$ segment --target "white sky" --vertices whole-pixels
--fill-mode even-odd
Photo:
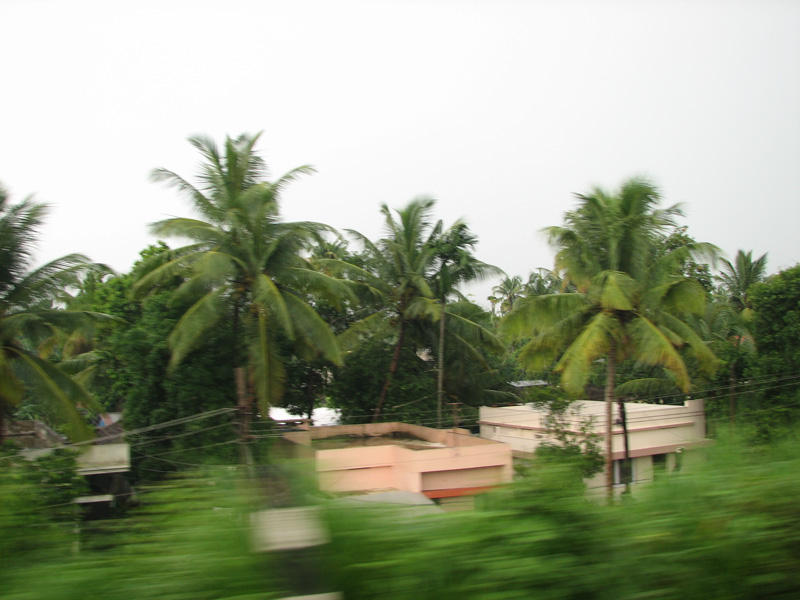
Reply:
[[[382,229],[378,205],[402,206],[416,194],[437,197],[437,216],[449,223],[463,217],[480,238],[477,256],[523,278],[535,267],[552,267],[552,254],[538,230],[561,222],[563,212],[574,205],[573,194],[596,184],[613,189],[632,174],[648,175],[661,187],[666,203],[685,202],[689,232],[697,239],[718,244],[730,257],[740,248],[769,253],[769,271],[792,266],[800,260],[797,233],[800,216],[800,1],[547,2],[387,1],[66,2],[0,0],[0,180],[18,200],[31,193],[53,207],[41,244],[40,261],[77,251],[125,272],[150,241],[146,224],[169,216],[189,214],[188,203],[171,190],[147,180],[150,169],[163,166],[188,176],[196,172],[197,156],[184,138],[199,132],[217,137],[264,130],[260,148],[275,174],[308,162],[320,171],[284,194],[285,218],[315,220],[377,237]],[[475,289],[476,300],[485,300],[490,283]]]

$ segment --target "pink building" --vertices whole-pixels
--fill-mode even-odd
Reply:
[[[507,444],[471,436],[466,429],[441,430],[398,422],[372,424],[311,427],[305,430],[285,434],[285,438],[313,451],[320,488],[329,492],[352,493],[382,490],[402,490],[422,493],[433,499],[453,498],[474,495],[495,486],[512,481],[512,461],[511,448]]]

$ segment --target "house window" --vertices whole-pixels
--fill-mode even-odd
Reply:
[[[628,461],[622,459],[613,461],[613,481],[614,485],[622,485],[628,480],[631,484],[636,482],[634,467],[634,460]],[[630,471],[628,471],[628,465],[630,465]]]
[[[667,454],[656,454],[652,455],[652,459],[653,475],[654,480],[657,480],[661,477],[667,473]]]

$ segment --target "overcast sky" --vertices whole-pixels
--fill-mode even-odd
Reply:
[[[597,185],[613,189],[629,176],[648,175],[660,188],[666,203],[684,202],[690,235],[719,245],[730,257],[740,248],[768,254],[771,273],[800,261],[800,1],[628,2],[374,1],[66,2],[0,0],[0,109],[0,180],[18,201],[30,193],[53,206],[40,246],[39,261],[78,251],[125,272],[152,238],[146,224],[166,217],[189,215],[188,202],[147,177],[153,167],[166,167],[191,177],[196,171],[197,156],[185,139],[196,132],[216,137],[263,130],[260,149],[275,175],[301,164],[313,164],[319,172],[294,186],[284,195],[283,213],[287,219],[316,220],[376,237],[381,233],[380,203],[399,208],[417,194],[437,197],[437,216],[449,223],[463,217],[479,237],[478,257],[515,275],[552,265],[552,255],[539,229],[560,223],[564,211],[574,206],[573,194]],[[484,301],[491,283],[475,289],[476,300]]]

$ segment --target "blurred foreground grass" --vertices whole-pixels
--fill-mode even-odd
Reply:
[[[415,517],[386,508],[353,508],[341,503],[320,501],[332,541],[320,549],[316,577],[322,569],[332,588],[343,592],[346,598],[449,599],[584,598],[591,599],[800,598],[800,446],[794,438],[769,447],[746,447],[728,438],[702,451],[708,456],[696,467],[637,490],[634,496],[609,507],[587,498],[573,464],[538,464],[523,481],[484,497],[476,511]],[[173,480],[144,496],[143,506],[114,522],[106,545],[85,538],[76,554],[74,524],[65,519],[54,521],[42,507],[25,498],[35,498],[36,484],[11,477],[8,471],[0,475],[0,597],[7,600],[85,598],[236,599],[290,596],[281,557],[250,552],[249,511],[266,506],[261,496],[233,473],[192,473]]]

